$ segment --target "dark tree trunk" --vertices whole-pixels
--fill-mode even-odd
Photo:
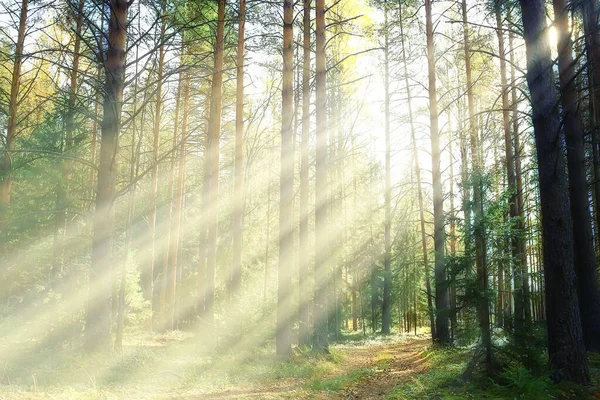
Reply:
[[[600,295],[596,265],[587,187],[583,130],[577,113],[578,105],[578,97],[575,85],[575,68],[572,56],[573,47],[569,30],[569,25],[567,4],[565,0],[554,0],[555,25],[557,29],[559,38],[558,49],[558,61],[561,93],[562,115],[567,151],[567,163],[569,178],[570,207],[573,224],[573,249],[583,336],[587,351],[600,351]]]
[[[560,135],[560,130],[550,48],[545,35],[546,27],[545,4],[543,0],[520,0],[527,55],[527,80],[531,95],[532,115],[537,152],[542,223],[544,270],[546,293],[546,309],[548,329],[548,347],[550,366],[552,377],[555,381],[568,380],[583,384],[589,383],[590,379],[582,332],[576,286],[572,237],[572,228],[565,163]]]
[[[115,261],[113,251],[114,246],[115,218],[114,203],[116,191],[117,159],[118,145],[125,76],[125,65],[128,0],[110,0],[110,16],[108,32],[108,45],[105,70],[105,93],[97,192],[92,243],[92,252],[90,274],[90,285],[85,328],[85,346],[88,351],[100,350],[108,351],[111,346],[112,311],[111,302],[111,271]]]

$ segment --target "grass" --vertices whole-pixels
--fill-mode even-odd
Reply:
[[[463,349],[449,349],[433,348],[422,354],[428,365],[427,372],[412,377],[411,380],[396,387],[392,393],[387,396],[388,400],[409,400],[413,399],[452,400],[474,399],[519,400],[576,399],[582,400],[600,398],[600,355],[594,354],[590,355],[590,367],[592,378],[592,387],[587,388],[566,382],[554,384],[545,373],[537,375],[523,367],[515,364],[507,366],[496,382],[486,378],[474,377],[469,383],[459,380],[471,356],[471,352]]]
[[[141,332],[128,335],[128,340],[122,354],[99,355],[91,357],[83,353],[69,349],[43,347],[31,352],[14,351],[18,356],[0,366],[0,399],[15,399],[44,398],[71,399],[166,398],[170,396],[199,395],[211,392],[225,392],[229,390],[253,391],[263,388],[294,387],[304,393],[337,391],[372,372],[364,367],[348,371],[343,364],[347,356],[333,345],[329,355],[315,355],[308,349],[295,349],[293,355],[286,359],[277,358],[273,353],[272,343],[264,343],[253,347],[217,353],[204,351],[191,334],[173,333],[162,335],[151,335]],[[358,341],[353,338],[352,345],[358,345]]]

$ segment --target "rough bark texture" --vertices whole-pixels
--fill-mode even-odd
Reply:
[[[578,104],[578,97],[575,85],[575,68],[572,55],[573,47],[569,27],[568,10],[566,0],[554,0],[555,25],[557,28],[559,40],[558,47],[558,62],[561,92],[562,118],[567,150],[567,163],[569,178],[569,186],[571,213],[573,224],[573,247],[579,304],[584,342],[588,351],[600,351],[600,295],[592,231],[591,216],[589,206],[585,159],[585,150],[582,125],[577,114]]]
[[[565,163],[561,141],[559,137],[560,125],[558,114],[550,48],[545,36],[546,28],[545,4],[543,0],[520,0],[522,14],[527,56],[527,80],[531,95],[532,113],[538,163],[542,225],[544,273],[546,292],[546,312],[548,324],[548,347],[550,366],[552,377],[555,381],[568,380],[583,384],[590,383],[588,364],[583,341],[575,278],[571,220]]]
[[[111,306],[111,271],[115,261],[113,252],[115,224],[114,204],[116,187],[118,140],[119,136],[125,74],[125,53],[128,4],[127,0],[110,0],[110,17],[108,29],[108,45],[105,70],[105,93],[96,203],[90,274],[90,282],[85,329],[85,346],[88,351],[100,350],[109,351],[111,344],[112,311]]]
[[[440,151],[438,117],[434,44],[431,0],[425,0],[427,48],[430,122],[430,130],[432,165],[432,172],[434,216],[434,232],[436,301],[436,341],[444,345],[450,342],[448,310],[449,304],[444,255],[445,251],[445,240],[442,183],[440,161]]]

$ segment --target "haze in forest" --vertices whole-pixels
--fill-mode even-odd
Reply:
[[[596,398],[600,392],[600,295],[598,275],[600,248],[600,33],[598,1],[392,0],[0,0],[0,398],[130,399],[299,398],[398,399],[449,398],[539,399]]]

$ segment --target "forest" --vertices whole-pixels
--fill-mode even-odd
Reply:
[[[585,0],[0,0],[0,399],[597,399],[600,393],[600,1]]]

